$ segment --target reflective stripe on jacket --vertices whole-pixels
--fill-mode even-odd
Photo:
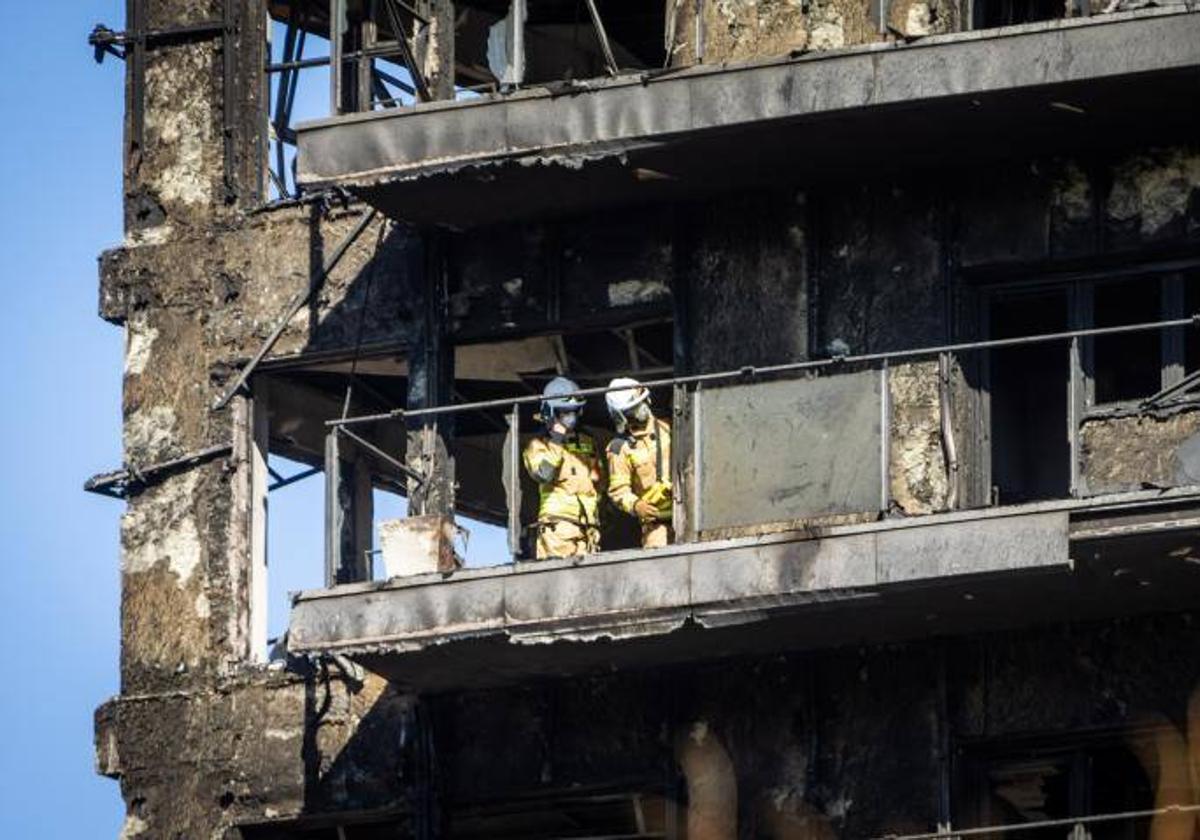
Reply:
[[[608,496],[614,505],[632,515],[636,502],[643,497],[658,483],[670,487],[670,457],[671,435],[669,424],[656,418],[653,423],[639,430],[630,430],[624,435],[613,439],[607,451],[609,473]],[[667,521],[671,520],[671,493],[665,492],[660,499],[649,500],[659,507],[658,519]]]
[[[599,460],[595,440],[587,434],[577,434],[560,444],[544,438],[534,438],[525,448],[523,458],[526,470],[539,487],[539,520],[560,519],[593,526],[598,525],[598,505],[599,499],[597,487],[600,477]]]

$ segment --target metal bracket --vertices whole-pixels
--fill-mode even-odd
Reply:
[[[83,490],[114,498],[125,499],[137,494],[149,486],[172,474],[222,456],[232,453],[232,444],[222,444],[203,449],[185,456],[145,467],[127,466],[122,469],[93,476],[84,483]]]
[[[87,41],[94,51],[94,58],[97,63],[102,63],[105,56],[110,55],[123,60],[127,57],[130,47],[138,45],[155,46],[167,43],[180,43],[192,40],[202,40],[214,37],[224,31],[226,25],[217,21],[186,26],[157,30],[152,30],[142,33],[135,31],[116,31],[99,22],[87,36]]]

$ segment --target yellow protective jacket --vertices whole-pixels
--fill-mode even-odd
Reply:
[[[539,487],[539,521],[565,520],[598,528],[598,485],[601,473],[596,442],[591,436],[582,433],[568,437],[562,444],[543,438],[534,438],[524,449],[523,459],[526,470]]]
[[[614,505],[629,514],[634,514],[635,503],[644,497],[657,508],[657,520],[669,522],[672,517],[672,497],[670,479],[670,457],[671,433],[669,424],[657,418],[639,430],[629,430],[611,441],[607,450],[607,458],[609,471],[608,496]]]

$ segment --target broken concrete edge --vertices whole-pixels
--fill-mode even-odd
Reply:
[[[591,163],[614,159],[623,159],[628,155],[657,147],[665,137],[657,140],[643,139],[620,139],[607,142],[591,142],[584,145],[570,143],[553,146],[535,146],[501,152],[486,152],[453,157],[424,159],[411,164],[390,165],[349,174],[316,178],[310,182],[302,177],[302,182],[315,188],[335,184],[353,192],[374,190],[444,176],[471,177],[493,177],[496,169],[505,166],[527,169],[538,167],[555,167],[576,171]]]
[[[293,605],[301,601],[342,597],[355,594],[449,584],[470,580],[528,574],[568,568],[600,566],[661,557],[709,553],[787,543],[813,541],[835,537],[981,520],[1023,516],[1048,512],[1100,512],[1111,508],[1150,507],[1162,504],[1195,501],[1200,503],[1200,485],[1167,489],[1112,493],[1079,499],[1067,499],[991,508],[977,508],[852,524],[691,543],[682,543],[658,549],[633,549],[605,552],[584,557],[523,561],[479,568],[464,568],[451,573],[433,573],[403,578],[340,585],[323,589],[293,591],[289,593]]]
[[[96,773],[111,778],[120,778],[123,771],[113,734],[114,718],[118,708],[147,704],[158,704],[165,700],[196,702],[219,696],[230,696],[251,687],[270,690],[287,688],[305,684],[307,677],[297,671],[277,666],[237,663],[231,665],[230,669],[210,683],[204,683],[194,688],[169,690],[157,692],[119,694],[109,698],[94,710],[94,740]],[[337,670],[330,670],[328,677],[330,681],[351,684]]]
[[[401,120],[513,107],[587,93],[594,94],[675,83],[707,82],[711,76],[730,76],[809,63],[868,58],[874,63],[883,54],[1035,35],[1053,35],[1079,29],[1190,14],[1183,6],[1139,10],[1085,18],[1061,19],[1030,24],[926,37],[913,43],[877,43],[788,57],[715,65],[698,65],[682,70],[650,75],[625,76],[591,83],[567,94],[548,88],[531,88],[503,96],[493,95],[466,100],[431,103],[379,112],[366,112],[303,122],[296,126],[301,138],[362,123]],[[551,144],[527,143],[517,147],[470,149],[459,154],[423,157],[408,163],[387,162],[380,166],[335,173],[307,171],[309,155],[300,154],[298,182],[305,187],[337,186],[359,191],[446,175],[482,174],[500,165],[558,166],[577,170],[587,163],[633,153],[672,138],[689,136],[705,129],[729,128],[729,124],[698,126],[687,123],[641,135],[610,139],[592,136],[574,142]],[[830,103],[825,107],[812,103],[799,110],[769,108],[758,119],[775,121],[895,103],[879,94],[877,83],[862,92],[862,101]],[[935,98],[1008,89],[994,84],[977,90],[946,89],[922,98]],[[1043,76],[1026,79],[1024,84],[1044,85],[1070,80]],[[1140,64],[1126,68],[1111,67],[1110,76],[1151,69]],[[913,92],[904,87],[899,101],[912,102]],[[507,110],[501,111],[504,136],[508,134]],[[1175,65],[1166,63],[1153,69],[1166,69]],[[1013,81],[1011,87],[1022,87],[1021,81]],[[1062,49],[1070,52],[1070,44],[1061,44]]]

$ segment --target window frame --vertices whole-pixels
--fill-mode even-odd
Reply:
[[[1096,327],[1094,298],[1097,287],[1107,282],[1117,282],[1143,275],[1148,283],[1152,278],[1158,281],[1159,306],[1156,320],[1168,320],[1186,317],[1184,310],[1184,272],[1172,270],[1132,270],[1117,275],[1091,278],[1081,278],[1072,282],[1078,285],[1076,296],[1079,306],[1079,329],[1090,329]],[[1081,419],[1106,416],[1115,412],[1136,411],[1144,400],[1154,394],[1148,394],[1138,397],[1100,402],[1096,399],[1095,335],[1083,338],[1080,350],[1082,401]],[[1185,374],[1185,328],[1159,329],[1159,391],[1181,381]],[[1182,395],[1176,399],[1181,402],[1195,401],[1195,396]]]
[[[1026,291],[1065,290],[1069,306],[1068,328],[1073,331],[1091,329],[1095,327],[1094,292],[1100,283],[1141,277],[1159,280],[1159,320],[1181,318],[1197,314],[1185,312],[1185,279],[1190,277],[1200,284],[1200,256],[1162,263],[1135,262],[1116,267],[1026,274],[981,284],[977,298],[983,338],[993,338],[986,326],[992,306],[999,297]],[[1069,389],[1066,421],[1070,446],[1070,497],[1089,495],[1080,471],[1080,429],[1085,421],[1120,415],[1142,413],[1142,404],[1148,396],[1097,404],[1095,398],[1095,337],[1085,336],[1067,340],[1069,381],[1062,384]],[[1161,389],[1177,384],[1186,377],[1186,327],[1160,330],[1159,380]],[[984,463],[984,489],[990,493],[993,477],[991,454],[992,422],[991,351],[981,358],[982,394],[979,442]],[[1185,392],[1170,397],[1165,406],[1174,407],[1200,404],[1200,391]]]

